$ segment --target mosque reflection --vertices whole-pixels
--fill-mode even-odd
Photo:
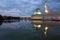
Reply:
[[[47,25],[44,29],[44,37],[46,38],[47,33],[48,29],[48,27]]]
[[[44,30],[44,35],[46,36],[48,28],[48,26],[44,24],[46,23],[46,22],[38,20],[33,20],[32,22],[34,26],[34,27],[36,30],[40,30],[40,28],[45,27],[43,28]]]
[[[42,24],[43,22],[38,20],[37,22],[37,20],[33,20],[32,22],[34,26],[34,27],[36,30],[40,30],[42,26]],[[40,25],[40,23],[41,23],[41,24]]]
[[[39,29],[43,27],[44,35],[44,39],[46,39],[48,34],[49,30],[51,30],[51,28],[60,28],[59,25],[60,27],[60,21],[44,21],[36,20],[32,20],[32,22],[34,26],[34,27],[36,30],[40,30],[42,29]]]
[[[40,24],[34,24],[34,26],[36,30],[40,30],[41,26]]]

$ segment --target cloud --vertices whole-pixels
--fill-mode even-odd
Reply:
[[[41,0],[38,1],[38,0],[0,0],[0,9],[4,10],[4,13],[3,12],[1,12],[2,13],[2,15],[13,15],[13,16],[17,14],[19,14],[19,16],[31,16],[31,13],[33,13],[33,11],[32,10],[36,9],[43,2]],[[16,8],[17,10],[21,11],[18,13],[18,11],[16,11]],[[13,14],[14,14],[14,15]]]
[[[16,17],[20,16],[20,10],[16,9],[13,9],[9,10],[0,10],[0,14],[2,15],[11,16],[18,16]]]
[[[9,15],[13,16],[16,15],[17,14],[19,16],[31,16],[34,12],[36,8],[40,8],[42,12],[44,12],[43,9],[44,11],[43,5],[44,7],[44,1],[47,1],[45,0],[0,0],[0,9],[1,13],[0,14],[5,15]],[[60,4],[60,1],[58,0],[48,0],[47,2],[49,6],[52,11],[57,10],[59,11],[60,7],[59,8]],[[56,8],[58,9],[55,9]],[[2,10],[3,10],[3,11],[2,12]],[[3,14],[3,12],[4,12],[4,13]],[[14,14],[15,15],[13,15],[13,14]]]
[[[60,0],[51,0],[47,2],[49,3],[48,4],[52,12],[60,12],[60,6],[59,8],[60,4]]]

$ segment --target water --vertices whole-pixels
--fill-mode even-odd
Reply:
[[[20,20],[20,21],[15,22],[17,21],[13,22],[9,21],[11,22],[4,21],[6,22],[0,22],[0,40],[60,40],[60,21],[42,21],[38,20],[40,21],[36,20],[30,21],[26,20],[28,21],[24,20],[26,21],[22,20],[24,21]]]

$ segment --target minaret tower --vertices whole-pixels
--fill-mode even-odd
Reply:
[[[49,8],[48,7],[47,2],[45,0],[44,8],[44,12],[45,14],[49,14],[50,12]]]
[[[39,8],[37,8],[34,14],[42,14]]]

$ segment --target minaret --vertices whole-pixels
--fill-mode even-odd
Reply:
[[[47,5],[47,2],[45,2],[44,7],[44,12],[45,14],[49,14],[50,12],[50,11]]]
[[[39,8],[37,8],[34,14],[42,14]]]

